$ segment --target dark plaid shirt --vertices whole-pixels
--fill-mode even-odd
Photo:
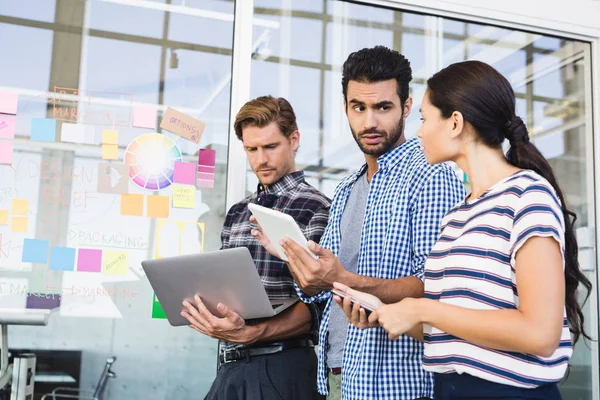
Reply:
[[[326,227],[328,220],[330,201],[327,197],[306,182],[302,170],[288,175],[277,182],[264,188],[261,184],[258,185],[257,192],[231,207],[226,217],[221,235],[222,249],[238,247],[247,247],[250,251],[266,291],[270,298],[288,298],[297,296],[293,283],[293,279],[285,262],[269,254],[251,234],[251,230],[257,226],[249,222],[251,213],[247,207],[248,203],[254,203],[269,208],[278,210],[293,217],[308,240],[312,240],[318,243]],[[310,305],[313,324],[313,331],[318,331],[321,312],[320,304]]]

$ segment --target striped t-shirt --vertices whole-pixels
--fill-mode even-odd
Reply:
[[[563,254],[563,270],[564,266],[564,221],[559,199],[548,181],[533,171],[521,170],[497,183],[476,199],[462,202],[453,208],[442,221],[440,238],[432,250],[425,265],[425,297],[461,307],[483,310],[516,309],[519,301],[516,284],[515,257],[518,250],[528,239],[535,236],[552,237],[559,243]],[[566,317],[566,310],[562,310],[564,319],[560,345],[553,355],[547,358],[521,353],[502,351],[472,344],[428,325],[424,327],[425,346],[424,367],[428,371],[440,373],[465,373],[490,381],[514,386],[530,388],[561,380],[565,373],[572,350],[571,339]]]

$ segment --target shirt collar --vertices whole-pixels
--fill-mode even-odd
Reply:
[[[389,151],[378,158],[379,168],[390,168],[396,165],[416,148],[420,145],[418,138],[413,138],[406,141],[402,144]]]
[[[305,182],[304,175],[304,171],[296,171],[285,176],[278,181],[273,184],[269,185],[265,188],[260,182],[257,186],[256,196],[260,196],[262,194],[275,194],[280,196],[290,190]]]
[[[384,154],[378,158],[379,170],[383,172],[395,166],[396,165],[417,147],[420,146],[419,140],[416,138],[412,138]],[[362,174],[366,172],[367,166],[366,161],[359,170],[350,175],[346,181],[346,186],[353,185]]]

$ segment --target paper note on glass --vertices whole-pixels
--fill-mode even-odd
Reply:
[[[84,272],[101,272],[102,268],[102,250],[94,249],[78,249],[77,271]]]
[[[65,247],[53,246],[51,251],[50,260],[50,270],[63,271],[74,271],[76,249],[72,248]]]
[[[128,253],[124,252],[104,251],[103,256],[103,273],[110,275],[126,275],[128,267]]]
[[[47,263],[48,257],[49,243],[47,240],[29,239],[24,239],[22,258],[21,261],[24,262],[43,264]]]
[[[195,181],[196,165],[190,162],[177,162],[176,160],[174,167],[174,183],[179,183],[183,184],[194,185]]]
[[[142,216],[144,208],[144,195],[140,194],[121,194],[121,207],[120,209],[121,215],[132,216]]]
[[[0,114],[8,114],[17,115],[18,94],[17,93],[0,91]]]
[[[16,117],[8,115],[0,115],[0,139],[14,139],[15,128],[16,122]]]
[[[21,199],[15,198],[16,199],[12,199],[12,212],[13,214],[22,215],[27,215],[28,213],[28,209],[29,201],[25,199]]]
[[[192,209],[195,208],[196,204],[195,196],[196,192],[196,188],[193,186],[184,186],[174,185],[172,194],[173,208],[188,208]]]
[[[109,144],[118,145],[118,132],[119,131],[106,129],[102,131],[102,144]]]
[[[133,114],[133,126],[140,128],[149,128],[154,129],[156,126],[156,122],[157,112],[156,108],[145,106],[135,106]]]
[[[31,131],[30,140],[34,141],[49,142],[55,142],[56,138],[56,120],[52,119],[44,118],[34,118],[31,122]]]
[[[150,195],[147,198],[147,217],[152,218],[169,218],[169,200],[170,200],[168,196]]]
[[[28,230],[28,217],[22,216],[13,216],[11,219],[11,232],[16,233],[26,233]]]
[[[199,143],[200,138],[205,128],[206,124],[198,119],[188,116],[169,107],[165,113],[161,122],[160,127],[196,143]]]
[[[8,210],[0,210],[0,226],[7,226],[8,224],[9,218],[9,214]]]
[[[13,143],[11,142],[0,142],[0,164],[5,165],[12,165],[13,159]]]
[[[107,144],[103,144],[102,147],[102,159],[107,160],[117,160],[118,158],[118,147],[117,145]]]

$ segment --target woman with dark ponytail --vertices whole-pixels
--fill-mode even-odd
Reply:
[[[449,212],[441,223],[440,236],[425,265],[425,298],[419,299],[407,298],[398,303],[382,306],[370,315],[368,323],[357,305],[346,311],[351,322],[364,329],[379,323],[393,339],[407,334],[425,341],[424,368],[435,375],[435,399],[561,399],[557,384],[565,375],[575,342],[585,333],[583,312],[577,301],[578,289],[588,296],[592,285],[579,268],[574,213],[568,210],[564,196],[547,161],[531,141],[525,123],[515,113],[515,95],[508,81],[490,65],[476,61],[467,61],[451,65],[431,77],[420,109],[423,122],[418,134],[428,163],[454,161],[468,176],[472,192]],[[360,298],[366,295],[336,283],[335,287]],[[501,147],[506,138],[510,147],[505,157]]]

